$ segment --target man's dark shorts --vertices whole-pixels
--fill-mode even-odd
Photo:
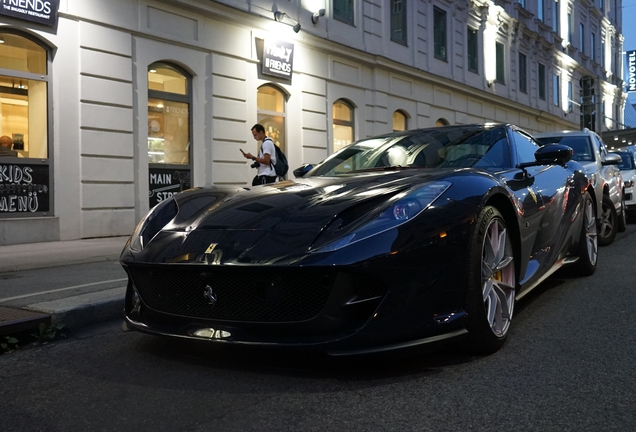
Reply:
[[[258,175],[254,177],[252,184],[252,186],[255,186],[265,184],[274,183],[278,177],[274,176],[258,176]]]

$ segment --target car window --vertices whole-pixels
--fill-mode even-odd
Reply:
[[[622,160],[622,162],[621,163],[617,165],[620,170],[631,170],[635,169],[634,166],[634,162],[632,157],[630,153],[628,152],[611,152],[617,154],[621,156]]]
[[[541,144],[545,145],[555,143],[566,145],[573,149],[574,153],[571,160],[580,161],[594,161],[594,151],[591,144],[590,138],[587,136],[556,136],[552,137],[542,137],[537,139]]]
[[[609,153],[605,144],[598,136],[594,135],[593,134],[593,138],[599,150],[600,154],[604,157]]]
[[[533,162],[536,160],[535,153],[540,147],[533,139],[528,136],[517,131],[513,131],[513,137],[515,144],[516,151],[518,160],[518,163],[524,163]]]

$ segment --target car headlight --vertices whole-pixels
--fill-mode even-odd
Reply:
[[[135,251],[141,251],[155,236],[163,228],[178,214],[178,207],[174,199],[169,199],[160,203],[153,208],[149,212],[140,222],[137,226],[131,237],[130,244],[130,248]]]
[[[451,182],[441,181],[436,181],[406,193],[402,196],[398,196],[391,204],[370,220],[358,226],[352,231],[347,233],[338,239],[310,251],[312,252],[328,252],[337,250],[349,245],[376,235],[399,226],[415,218],[426,209],[451,186]]]
[[[628,180],[624,182],[624,187],[630,187],[634,186],[634,181],[632,180]]]

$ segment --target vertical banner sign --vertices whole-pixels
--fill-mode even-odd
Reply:
[[[191,188],[190,170],[184,170],[165,168],[159,168],[149,167],[149,204],[151,208],[163,201],[184,190]]]
[[[35,22],[51,26],[55,26],[59,0],[0,0],[0,15],[4,15]]]
[[[636,92],[636,50],[632,50],[627,52],[628,77],[627,84],[627,92]]]
[[[294,45],[288,42],[280,41],[265,40],[264,47],[262,69],[263,74],[291,79],[291,75],[293,70],[293,61]]]
[[[42,212],[49,212],[49,167],[45,165],[11,164],[4,164],[0,163],[0,215],[5,214]]]

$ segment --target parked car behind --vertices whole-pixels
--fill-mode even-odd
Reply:
[[[624,198],[626,215],[629,222],[636,222],[636,198],[634,195],[634,185],[636,182],[636,147],[631,150],[629,148],[612,151],[611,153],[615,153],[621,156],[622,161],[618,166],[621,171],[624,183]]]
[[[570,147],[575,151],[572,160],[578,161],[584,168],[592,186],[591,192],[596,204],[598,227],[598,244],[604,246],[612,244],[617,232],[623,232],[626,228],[626,216],[623,198],[623,179],[618,166],[621,162],[619,155],[609,153],[605,144],[597,133],[586,128],[578,131],[558,131],[534,134],[535,138],[543,145],[559,143]]]

